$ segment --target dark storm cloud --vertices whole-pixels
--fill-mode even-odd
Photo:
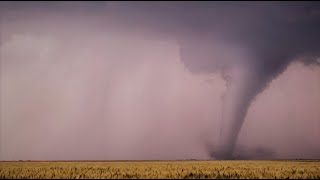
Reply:
[[[227,112],[228,119],[223,120],[232,122],[229,129],[225,129],[223,144],[225,144],[220,153],[230,156],[234,148],[239,133],[248,109],[255,96],[265,89],[269,82],[283,72],[291,62],[298,59],[306,64],[316,64],[316,59],[320,54],[320,2],[181,2],[167,3],[163,2],[145,3],[133,3],[119,3],[120,9],[131,15],[130,11],[134,15],[128,17],[128,21],[137,22],[148,26],[150,31],[171,32],[177,38],[181,48],[181,58],[190,71],[197,73],[216,72],[228,73],[228,69],[242,69],[246,75],[234,74],[225,80],[231,81],[228,92],[230,97],[225,108],[232,110]],[[229,52],[238,55],[228,56]],[[237,56],[245,55],[245,58],[238,58]]]

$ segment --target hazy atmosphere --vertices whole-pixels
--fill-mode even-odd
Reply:
[[[62,2],[4,2],[0,3],[0,78],[1,123],[0,160],[164,160],[197,159],[320,159],[320,2],[166,2]]]

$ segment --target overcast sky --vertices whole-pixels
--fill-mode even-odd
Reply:
[[[0,42],[1,82],[0,86],[1,116],[1,160],[65,160],[198,159],[219,159],[242,158],[246,159],[303,158],[320,158],[320,65],[320,2],[111,2],[8,2],[0,2]]]

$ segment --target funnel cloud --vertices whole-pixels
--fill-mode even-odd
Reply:
[[[319,93],[320,89],[320,2],[137,2],[108,2],[0,2],[1,94],[1,160],[25,159],[40,160],[52,159],[85,160],[157,159],[209,159],[320,158],[320,145],[317,141],[320,137]]]

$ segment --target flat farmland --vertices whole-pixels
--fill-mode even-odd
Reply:
[[[228,161],[56,161],[48,162],[50,161],[37,162],[33,161],[13,162],[0,162],[0,179],[13,178],[24,178],[28,179],[47,178],[65,178],[69,179],[96,178],[137,178],[141,179],[152,178],[221,178],[256,178],[260,179],[271,178],[301,178],[320,179],[320,161],[234,161]]]

